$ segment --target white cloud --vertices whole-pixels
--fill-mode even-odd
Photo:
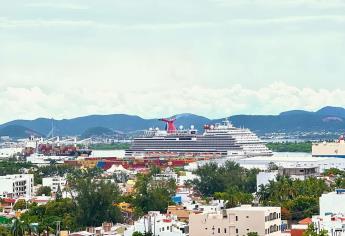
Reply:
[[[23,118],[30,119],[40,117],[69,118],[83,115],[96,114],[108,114],[117,113],[136,114],[145,117],[154,117],[167,116],[179,113],[191,112],[213,118],[239,114],[270,114],[292,109],[298,109],[315,110],[327,105],[345,106],[345,90],[337,89],[332,91],[323,89],[319,90],[307,88],[298,88],[281,83],[275,83],[266,87],[255,89],[244,88],[240,85],[235,85],[231,88],[218,89],[210,88],[203,88],[196,86],[188,88],[151,91],[139,91],[127,93],[117,93],[110,89],[101,89],[92,91],[85,89],[66,89],[62,91],[47,92],[37,87],[28,88],[12,87],[0,91],[0,105],[2,109],[1,121],[4,122],[13,119]]]
[[[84,5],[74,4],[65,2],[52,1],[54,2],[45,1],[43,2],[37,2],[27,3],[26,5],[27,7],[42,8],[56,8],[61,9],[78,10],[85,10],[89,9],[89,7]]]
[[[238,26],[242,27],[247,26],[273,25],[293,24],[315,22],[339,23],[344,24],[345,22],[345,15],[311,15],[309,16],[293,16],[269,18],[235,18],[230,20],[218,21],[202,21],[175,23],[151,23],[121,24],[105,23],[88,20],[81,20],[41,19],[15,20],[9,19],[4,17],[0,18],[0,28],[36,28],[43,27],[47,28],[52,27],[66,28],[70,27],[77,28],[87,28],[91,27],[97,29],[122,30],[150,30],[155,31],[164,30],[199,29],[233,26]]]
[[[273,6],[277,7],[278,6],[308,6],[317,7],[328,8],[332,7],[332,8],[341,6],[345,6],[345,2],[342,0],[212,0],[212,1],[222,5],[225,6],[231,6],[238,5],[249,4],[252,6],[256,5]]]
[[[343,94],[345,90],[342,80],[345,73],[344,14],[345,1],[341,0],[193,0],[160,1],[152,0],[129,0],[121,1],[105,0],[101,2],[90,0],[39,0],[29,1],[14,0],[4,3],[0,10],[0,88],[1,122],[18,118],[35,118],[40,116],[60,118],[99,113],[130,113],[150,117],[163,116],[186,112],[192,112],[211,117],[218,117],[240,113],[253,114],[269,114],[299,108],[315,110],[324,105],[345,105]],[[274,83],[281,80],[285,83]]]

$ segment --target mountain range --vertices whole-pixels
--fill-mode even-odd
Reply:
[[[155,127],[164,128],[164,123],[155,119],[145,119],[134,115],[116,114],[110,115],[92,115],[70,119],[54,120],[46,118],[40,118],[33,120],[14,120],[0,125],[0,136],[22,137],[26,137],[33,134],[38,135],[46,135],[50,134],[54,126],[54,135],[80,135],[92,132],[100,133],[102,129],[109,134],[109,129],[118,133],[129,133],[147,129],[151,127]],[[287,133],[296,132],[341,132],[345,131],[345,109],[341,107],[334,107],[328,106],[314,112],[301,110],[294,110],[283,112],[278,115],[237,115],[228,117],[235,127],[246,127],[259,134],[283,132]],[[176,115],[176,127],[180,126],[189,127],[193,124],[198,130],[202,130],[203,125],[217,123],[221,122],[224,118],[220,119],[211,119],[201,116],[188,113]]]

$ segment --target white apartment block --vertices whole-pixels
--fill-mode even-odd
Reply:
[[[329,236],[345,236],[345,225],[344,218],[345,220],[345,215],[342,214],[340,215],[314,216],[312,217],[312,221],[316,230],[318,233],[322,230],[326,230]]]
[[[191,214],[189,217],[189,236],[246,236],[250,232],[257,232],[259,236],[269,235],[274,236],[281,235],[281,211],[280,207],[253,207],[249,205],[244,205],[243,206],[210,213]]]
[[[34,176],[33,174],[15,174],[17,175],[12,175],[0,176],[0,197],[9,197],[13,198],[24,197],[32,197],[33,194]]]
[[[148,214],[137,221],[132,225],[124,232],[124,236],[131,236],[135,232],[140,232],[144,234],[146,232],[151,232],[155,236],[188,236],[188,224],[178,221],[176,216],[163,214],[153,211],[148,213]]]
[[[324,216],[328,214],[344,214],[345,216],[345,189],[337,189],[333,192],[332,192],[324,194],[323,193],[319,199],[320,211],[320,216]]]
[[[45,186],[50,187],[52,191],[56,193],[58,189],[59,184],[60,186],[61,191],[64,190],[67,180],[63,177],[57,176],[53,176],[55,177],[50,177],[42,178],[42,185]]]

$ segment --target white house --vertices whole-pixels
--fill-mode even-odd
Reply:
[[[143,233],[148,232],[152,232],[153,235],[160,236],[184,236],[188,235],[188,224],[178,221],[176,216],[170,215],[160,214],[160,212],[149,212],[148,214],[137,221],[132,225],[124,232],[124,236],[131,236],[135,232],[139,232]]]
[[[341,214],[335,214],[337,215],[315,216],[312,217],[312,221],[317,232],[320,232],[321,230],[325,230],[327,231],[329,236],[345,236],[345,223],[344,218],[345,220],[345,215]]]
[[[56,176],[52,177],[50,177],[42,178],[42,185],[45,186],[50,187],[52,191],[53,192],[57,192],[58,186],[60,185],[61,192],[64,189],[67,181],[66,180],[64,177]]]

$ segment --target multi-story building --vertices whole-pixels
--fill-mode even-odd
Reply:
[[[0,196],[3,197],[9,197],[13,198],[24,197],[31,197],[33,194],[34,174],[15,174],[17,175],[12,175],[0,176]]]
[[[124,236],[132,236],[134,232],[148,233],[149,232],[156,236],[184,236],[188,235],[188,224],[178,221],[176,216],[170,215],[160,214],[160,212],[149,212],[148,214],[137,221],[124,232]]]
[[[345,216],[345,189],[337,189],[333,192],[332,192],[324,194],[323,193],[319,199],[320,211],[320,215],[323,216],[330,214],[344,214]]]
[[[271,171],[267,171],[259,172],[256,177],[257,181],[257,191],[259,191],[261,186],[261,185],[265,185],[269,184],[270,181],[274,181],[276,180],[278,176],[285,176],[290,177],[290,178],[295,180],[299,179],[300,180],[304,180],[311,177],[316,177],[320,175],[319,168],[320,167],[314,166],[308,166],[304,167],[298,166],[286,166],[288,167],[279,166],[278,170]]]
[[[326,230],[329,236],[344,236],[345,234],[345,221],[344,223],[345,215],[343,214],[329,214],[331,215],[321,216],[313,216],[312,219],[313,224],[316,231],[318,233],[322,230]]]
[[[279,168],[279,175],[284,176],[288,176],[294,179],[304,180],[310,177],[316,177],[320,175],[319,167],[317,166],[309,166],[305,167],[301,166],[297,166],[293,167],[285,167]]]
[[[50,177],[42,178],[42,185],[45,186],[50,187],[52,191],[53,192],[57,192],[58,188],[59,185],[61,190],[63,190],[65,187],[66,183],[66,179],[63,177],[57,176],[53,176],[55,177]]]
[[[281,234],[281,211],[280,207],[253,207],[249,205],[242,205],[244,206],[214,212],[195,214],[191,214],[189,218],[189,236],[209,236],[213,235],[226,236],[245,236],[251,232],[256,232],[259,236],[270,235],[274,236]]]

